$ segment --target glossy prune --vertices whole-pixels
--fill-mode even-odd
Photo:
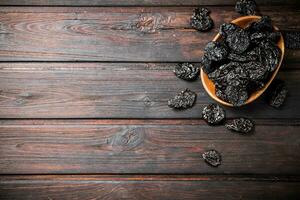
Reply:
[[[218,151],[214,150],[211,150],[204,152],[202,155],[203,158],[206,163],[214,167],[219,167],[217,166],[221,165],[222,158],[220,153]]]
[[[230,130],[236,132],[240,133],[245,134],[252,132],[254,128],[254,124],[252,120],[245,118],[236,118],[238,119],[233,119],[232,121],[225,124],[225,127]]]
[[[186,90],[182,91],[179,93],[174,97],[168,101],[168,106],[172,108],[179,109],[185,109],[189,108],[193,106],[196,100],[196,93],[188,89],[184,89]]]
[[[202,115],[204,120],[210,125],[215,125],[219,124],[223,122],[225,118],[225,111],[219,105],[215,104],[209,104],[203,108]]]
[[[196,8],[191,18],[191,26],[197,30],[202,31],[207,31],[212,29],[214,24],[213,21],[209,15],[210,11],[206,8]]]
[[[238,0],[236,3],[235,10],[242,15],[254,15],[255,13],[256,8],[256,4],[254,0]]]
[[[194,66],[193,64],[189,63],[183,63],[179,64],[175,67],[174,72],[176,76],[184,80],[191,81],[191,80],[195,80],[199,75],[199,68]]]
[[[228,53],[228,51],[227,47],[223,44],[219,42],[213,41],[207,44],[204,50],[205,50],[205,55],[209,60],[214,61],[220,61],[226,58]]]

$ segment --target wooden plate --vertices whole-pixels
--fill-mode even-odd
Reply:
[[[258,98],[268,87],[274,79],[278,72],[281,66],[284,55],[284,41],[282,35],[281,35],[277,45],[281,50],[281,56],[279,64],[276,69],[273,73],[271,78],[270,79],[263,88],[251,94],[249,98],[245,103],[244,105],[248,104],[252,102]],[[201,77],[202,83],[205,89],[210,96],[216,101],[224,105],[229,106],[233,106],[232,104],[225,101],[216,96],[215,91],[215,87],[214,83],[210,80],[205,72],[201,69]],[[236,19],[231,22],[243,28],[247,27],[248,24],[258,20],[262,17],[258,16],[245,16]],[[217,41],[221,36],[220,34],[217,34],[213,40],[213,41]],[[280,30],[278,28],[274,26],[275,31],[276,30]]]

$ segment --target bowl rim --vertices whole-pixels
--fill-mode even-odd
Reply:
[[[273,73],[269,80],[262,89],[258,90],[250,95],[250,96],[247,100],[242,106],[246,105],[253,102],[263,94],[275,78],[282,64],[283,58],[284,58],[285,50],[284,39],[281,33],[280,34],[280,40],[277,45],[280,48],[281,52],[281,56],[280,61],[276,69]],[[221,104],[232,107],[234,107],[232,104],[225,101],[221,99],[215,95],[215,91],[212,92],[208,87],[205,80],[206,79],[210,80],[205,72],[204,72],[201,67],[201,81],[204,88],[209,95],[213,99]],[[233,20],[229,23],[235,23],[245,20],[253,19],[251,20],[257,20],[261,18],[261,16],[257,16],[254,15],[250,16],[243,16]],[[217,35],[213,38],[212,42],[218,40],[221,36],[218,32]],[[279,29],[275,26],[273,26],[275,30],[279,31]],[[282,45],[278,45],[282,43]]]

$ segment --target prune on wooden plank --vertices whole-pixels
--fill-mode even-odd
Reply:
[[[204,152],[202,155],[203,158],[206,163],[214,167],[219,167],[217,166],[221,165],[222,158],[220,153],[218,151],[214,150],[211,150]]]
[[[274,80],[268,89],[266,93],[266,98],[269,105],[276,108],[280,108],[284,103],[288,93],[288,91],[283,81],[281,80],[275,79],[277,80]]]
[[[300,32],[294,31],[286,31],[284,32],[283,33],[284,40],[285,42],[285,46],[290,49],[300,49]]]
[[[235,8],[236,12],[237,12],[242,15],[254,15],[255,13],[256,8],[256,4],[254,0],[238,0],[236,3]]]
[[[225,125],[226,128],[232,131],[240,133],[245,134],[252,132],[254,129],[254,124],[252,120],[245,118],[236,118],[238,119],[233,119],[231,122],[227,122]]]
[[[228,49],[227,48],[223,43],[215,41],[212,41],[207,44],[204,50],[205,50],[205,55],[209,60],[214,61],[220,61],[226,58],[228,53]]]
[[[179,109],[185,109],[189,108],[193,106],[196,100],[197,95],[196,94],[196,93],[186,88],[184,91],[182,91],[179,93],[174,97],[168,101],[168,106],[172,108]]]
[[[184,80],[191,81],[191,80],[195,80],[199,75],[199,68],[190,63],[180,63],[175,67],[174,72],[176,76]]]
[[[197,30],[201,31],[203,32],[208,31],[212,29],[214,25],[213,21],[209,15],[210,11],[206,8],[196,8],[191,18],[191,23],[190,21],[191,26]]]
[[[210,104],[204,107],[202,113],[203,119],[210,125],[216,125],[222,123],[225,119],[225,112],[223,108],[222,108],[217,104],[213,104],[215,103],[211,104]]]

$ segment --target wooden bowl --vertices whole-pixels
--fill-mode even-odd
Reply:
[[[257,91],[252,93],[248,99],[243,105],[249,104],[250,103],[257,99],[268,87],[274,79],[279,70],[280,66],[281,66],[284,55],[284,41],[282,36],[281,34],[279,41],[277,45],[281,50],[281,56],[279,64],[276,69],[273,73],[270,79],[263,88]],[[209,79],[207,74],[201,69],[201,77],[202,83],[207,93],[216,101],[224,105],[229,106],[233,106],[232,104],[225,101],[216,96],[215,91],[215,86],[213,82]],[[231,22],[243,28],[247,27],[250,23],[256,21],[262,17],[256,16],[245,16],[236,19]],[[217,34],[213,40],[213,41],[217,41],[221,36],[220,34]],[[276,30],[280,30],[278,28],[274,26],[275,31]]]

